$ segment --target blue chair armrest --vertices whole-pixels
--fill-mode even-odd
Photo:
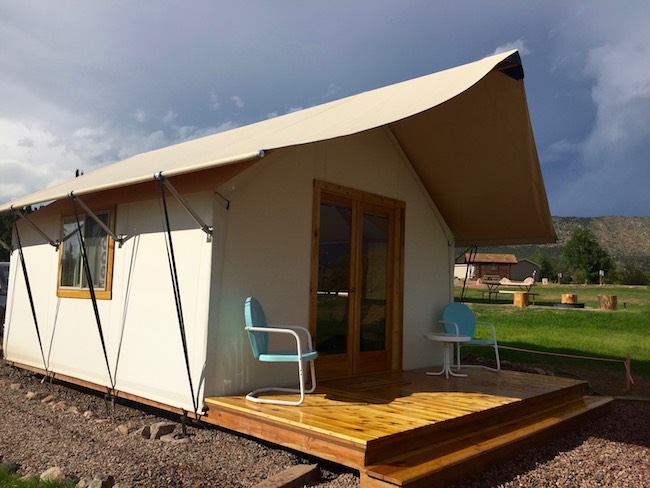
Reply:
[[[311,337],[308,330],[303,327],[293,326],[267,326],[263,327],[244,327],[247,332],[276,333],[292,335],[296,342],[296,349],[299,360],[302,360],[303,351],[302,343],[298,334],[299,331],[303,331],[307,334],[309,339],[305,353],[312,352],[311,343]]]

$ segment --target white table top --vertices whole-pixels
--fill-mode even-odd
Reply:
[[[455,334],[443,333],[425,333],[424,336],[426,339],[435,341],[444,342],[467,342],[473,339],[469,336],[460,336]]]

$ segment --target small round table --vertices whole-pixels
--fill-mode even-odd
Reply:
[[[445,374],[446,378],[448,379],[450,375],[458,377],[467,377],[467,374],[454,373],[451,369],[451,365],[453,356],[453,345],[457,343],[467,342],[471,340],[471,337],[467,336],[460,336],[455,334],[441,333],[427,333],[423,335],[426,339],[443,343],[444,348],[443,367],[441,371],[437,372],[426,372],[427,375],[440,375]]]

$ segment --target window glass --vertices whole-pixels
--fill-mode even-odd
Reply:
[[[89,288],[84,270],[79,237],[79,231],[84,240],[89,266],[94,288],[104,291],[107,287],[109,244],[109,238],[105,230],[100,227],[90,216],[80,217],[80,228],[74,217],[65,219],[63,223],[60,268],[60,279],[59,284],[60,288],[85,290]],[[105,224],[109,226],[109,212],[97,213],[98,218]]]

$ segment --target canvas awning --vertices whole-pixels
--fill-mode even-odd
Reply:
[[[251,161],[269,151],[342,137],[382,127],[390,130],[449,226],[458,246],[554,242],[555,238],[530,122],[523,81],[523,71],[518,53],[510,51],[458,67],[374,90],[228,131],[140,154],[38,192],[1,205],[0,211],[66,198],[72,190],[77,196],[153,180],[154,173],[161,172],[168,177]]]

